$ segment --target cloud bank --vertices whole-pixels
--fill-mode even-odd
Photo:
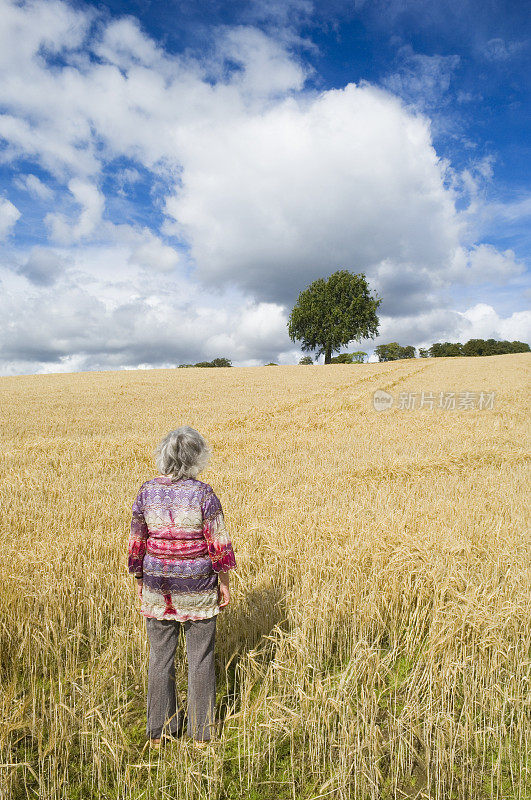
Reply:
[[[450,164],[439,158],[432,143],[430,119],[397,94],[418,89],[408,69],[382,88],[363,82],[320,92],[309,85],[311,69],[292,52],[289,40],[248,25],[216,27],[206,52],[170,54],[144,32],[132,16],[113,19],[92,8],[76,9],[59,0],[16,3],[0,0],[4,24],[0,37],[0,163],[14,170],[11,188],[0,201],[0,235],[6,242],[1,259],[1,373],[170,365],[224,355],[238,364],[293,363],[302,353],[287,337],[287,315],[299,292],[315,279],[342,268],[365,273],[371,285],[383,298],[380,337],[357,348],[396,338],[417,346],[483,329],[525,332],[525,317],[498,318],[494,308],[480,315],[449,307],[448,289],[500,283],[519,285],[525,269],[512,250],[501,251],[475,239],[471,216],[459,209],[460,190]],[[440,86],[455,64],[447,61],[423,61],[419,80]],[[14,236],[22,226],[27,238]]]

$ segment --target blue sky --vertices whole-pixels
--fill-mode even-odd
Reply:
[[[531,341],[529,130],[530,14],[523,3],[410,0],[203,2],[0,2],[0,355],[0,375],[170,366],[223,356],[242,366],[297,363],[303,352],[287,335],[286,320],[299,292],[312,281],[343,267],[364,274],[383,300],[378,338],[343,347],[372,353],[377,344],[394,341],[418,347],[476,337]]]

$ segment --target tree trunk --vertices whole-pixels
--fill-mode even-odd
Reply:
[[[331,359],[332,351],[331,347],[327,346],[325,352],[325,358],[324,362],[325,364],[329,364],[331,363]]]

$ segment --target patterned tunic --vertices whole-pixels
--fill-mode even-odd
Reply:
[[[128,545],[128,573],[144,575],[140,611],[146,617],[184,621],[209,618],[219,613],[218,596],[218,572],[236,568],[236,562],[231,541],[225,528],[222,506],[211,486],[196,479],[184,479],[174,482],[167,476],[158,476],[143,483],[133,504],[131,527]]]

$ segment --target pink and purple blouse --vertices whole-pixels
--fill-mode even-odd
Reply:
[[[183,479],[173,483],[170,477],[160,475],[143,483],[133,504],[131,527],[128,545],[128,573],[142,574],[143,582],[140,612],[146,617],[184,621],[209,618],[219,613],[218,596],[218,572],[231,570],[237,566],[230,538],[225,528],[222,506],[211,486],[196,479]]]

